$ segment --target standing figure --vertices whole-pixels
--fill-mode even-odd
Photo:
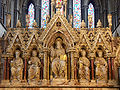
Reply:
[[[90,81],[90,69],[89,71],[90,62],[86,57],[86,51],[84,49],[81,53],[82,57],[80,57],[78,62],[79,64],[79,72],[80,82],[83,82]]]
[[[40,60],[37,56],[37,52],[38,51],[34,50],[32,52],[32,58],[31,56],[29,63],[28,61],[29,66],[28,75],[28,79],[30,82],[33,81],[39,81],[40,79],[40,70],[41,64]]]
[[[96,70],[96,80],[99,81],[106,81],[107,79],[107,70],[108,66],[107,68],[107,62],[105,60],[102,56],[102,51],[98,51],[98,56],[95,61],[96,68],[95,72]]]
[[[14,81],[18,80],[16,81],[21,81],[23,76],[23,70],[24,66],[22,58],[20,56],[20,51],[18,50],[16,50],[15,55],[16,53],[16,58],[12,60],[10,64],[11,68],[11,79]]]

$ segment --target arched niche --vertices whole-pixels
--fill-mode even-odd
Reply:
[[[67,48],[71,47],[75,46],[74,45],[73,41],[71,37],[67,36],[63,33],[60,31],[53,33],[50,37],[46,39],[44,43],[44,47],[46,47],[50,48],[51,45],[55,42],[56,38],[60,37],[63,41],[63,42],[66,46]]]

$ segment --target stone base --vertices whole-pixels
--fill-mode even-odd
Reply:
[[[36,85],[41,85],[41,81],[40,80],[38,81],[32,80],[34,81],[28,81],[28,84],[33,86]]]
[[[77,85],[78,84],[78,80],[73,79],[73,81],[72,79],[69,83],[69,85],[73,86],[71,85]]]
[[[117,82],[114,80],[108,80],[108,85],[113,86],[113,85],[117,85]]]
[[[10,80],[2,80],[1,83],[1,85],[10,85]]]
[[[51,81],[51,85],[66,85],[68,82],[68,80],[64,79],[54,79]]]
[[[47,86],[45,85],[49,85],[49,80],[45,79],[42,80],[42,85]]]

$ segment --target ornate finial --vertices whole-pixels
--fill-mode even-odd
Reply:
[[[6,19],[6,27],[10,27],[11,21],[11,14],[7,14]]]
[[[92,25],[93,19],[92,21],[93,17],[90,15],[88,15],[89,26],[91,29]]]
[[[71,15],[69,15],[69,22],[72,27],[73,17],[72,15]]]
[[[46,24],[48,24],[50,20],[50,16],[48,14],[46,17]]]
[[[99,28],[102,27],[102,22],[101,24],[100,18],[97,23],[97,27]]]
[[[108,18],[109,28],[113,27],[112,26],[112,15],[110,14],[108,14]]]
[[[29,27],[30,15],[26,15],[26,27]]]
[[[21,24],[20,20],[18,20],[16,26],[18,28],[22,27],[21,26]]]
[[[38,27],[37,24],[37,23],[34,19],[33,26],[34,28]]]
[[[86,24],[83,19],[81,23],[81,28],[85,28],[86,26]]]
[[[56,6],[57,12],[61,13],[60,12],[61,7],[62,9],[62,0],[56,0]]]

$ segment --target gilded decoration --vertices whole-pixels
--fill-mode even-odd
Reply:
[[[80,30],[78,29],[72,28],[72,21],[73,17],[71,16],[70,15],[69,22],[68,21],[64,15],[61,15],[58,11],[55,15],[53,12],[53,16],[50,20],[50,16],[47,16],[47,25],[45,29],[38,28],[36,21],[34,21],[34,23],[33,28],[28,28],[29,16],[30,15],[26,15],[26,28],[22,28],[19,19],[16,26],[18,28],[7,28],[7,32],[4,38],[4,40],[6,44],[5,51],[2,55],[2,57],[4,61],[4,80],[2,80],[2,85],[8,85],[9,87],[14,85],[19,86],[28,86],[28,87],[32,85],[35,86],[52,86],[58,85],[56,86],[62,85],[67,86],[71,85],[76,86],[101,86],[101,85],[109,87],[110,85],[115,86],[117,86],[118,80],[118,72],[117,70],[120,65],[120,38],[116,36],[116,38],[112,36],[111,27],[112,26],[111,22],[112,20],[111,15],[108,15],[108,19],[109,27],[103,28],[102,29],[102,24],[99,19],[97,24],[97,28],[86,28],[86,25],[83,19],[82,22]],[[62,6],[58,5],[57,7],[58,9]],[[10,18],[9,20],[8,18],[8,24],[9,22]],[[17,83],[15,82],[19,82],[19,84]],[[103,83],[101,84],[98,83]]]

